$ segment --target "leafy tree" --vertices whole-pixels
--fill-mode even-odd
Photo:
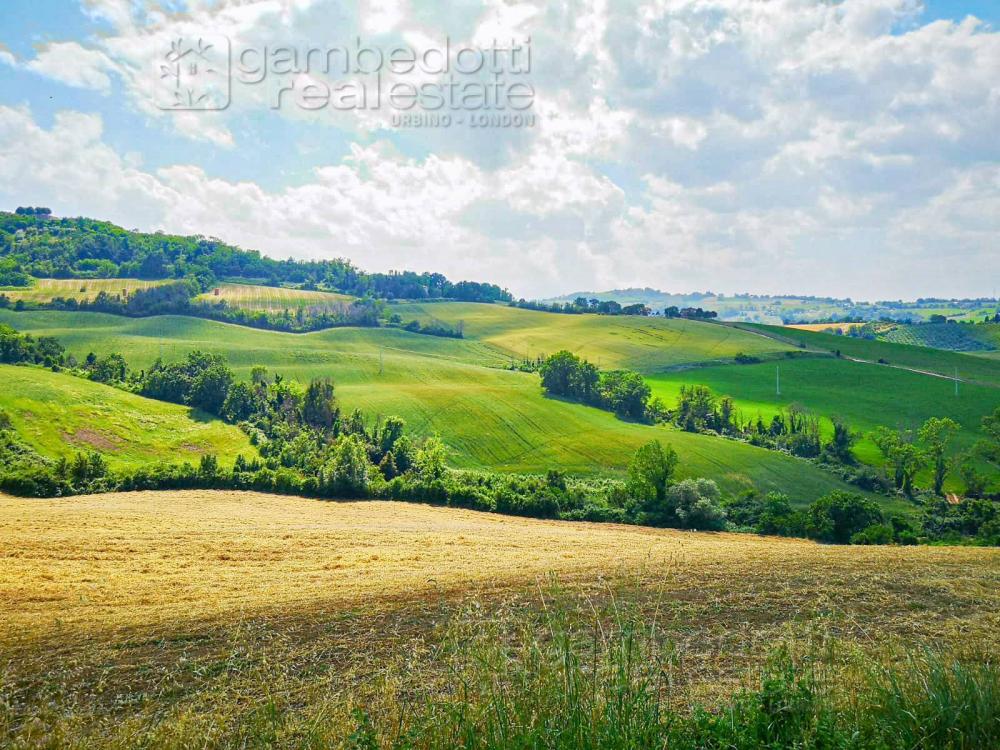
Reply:
[[[147,397],[174,403],[184,403],[189,390],[191,379],[186,369],[182,363],[165,364],[161,359],[157,359],[145,375],[139,387],[140,394]]]
[[[666,493],[666,503],[668,510],[677,520],[677,525],[681,528],[707,530],[720,530],[725,528],[726,514],[719,501],[720,495],[718,487],[714,481],[701,478],[699,479],[687,479],[670,486]]]
[[[187,400],[190,405],[213,414],[220,414],[234,380],[233,372],[224,364],[220,357],[216,361],[212,361],[198,371],[192,379],[190,389]]]
[[[854,465],[856,461],[852,450],[858,436],[851,431],[847,423],[840,417],[832,417],[834,432],[832,438],[824,447],[824,454],[834,461],[847,465]]]
[[[714,429],[716,424],[717,407],[715,397],[706,385],[693,385],[689,386],[681,386],[675,413],[675,422],[684,430],[690,432],[700,432],[706,429]]]
[[[1000,407],[997,407],[992,414],[988,415],[982,419],[982,428],[987,437],[977,442],[975,450],[978,455],[995,466],[1000,467]]]
[[[140,278],[147,279],[160,279],[164,278],[168,275],[168,271],[166,257],[162,251],[157,250],[150,253],[143,258],[141,262],[138,274]]]
[[[628,487],[632,496],[644,504],[648,511],[655,513],[662,512],[667,489],[678,463],[678,457],[671,445],[665,449],[659,440],[653,440],[640,447],[633,456],[628,468]]]
[[[379,453],[384,456],[390,453],[398,441],[403,437],[405,429],[405,421],[401,418],[397,416],[389,416],[383,423],[379,432],[378,443]]]
[[[328,494],[352,497],[364,496],[368,489],[370,465],[365,441],[360,435],[348,434],[339,438],[330,459],[326,464],[323,471],[324,487]]]
[[[892,544],[894,537],[893,528],[885,524],[873,524],[862,530],[853,534],[850,539],[850,543],[856,545],[885,545]]]
[[[205,454],[200,457],[199,473],[202,477],[209,478],[216,478],[219,474],[218,458],[213,454]]]
[[[257,395],[252,386],[244,382],[237,382],[231,386],[222,407],[221,416],[229,422],[236,423],[249,419],[258,409],[258,400]]]
[[[311,380],[306,390],[303,403],[303,419],[306,424],[319,430],[327,430],[331,429],[339,417],[339,409],[335,399],[333,382],[328,378]]]
[[[989,500],[968,498],[954,506],[942,498],[927,506],[923,518],[924,531],[933,538],[948,540],[959,540],[963,538],[974,538],[984,544],[995,545],[1000,544],[1000,504]]]
[[[935,494],[941,495],[950,462],[947,455],[947,445],[950,439],[961,427],[951,418],[940,418],[932,417],[926,421],[919,431],[919,438],[925,453],[932,462],[933,474],[933,490]]]
[[[803,534],[804,520],[801,513],[793,509],[787,496],[777,492],[769,492],[765,497],[757,528],[759,534],[786,536],[797,536]]]
[[[69,474],[73,484],[80,488],[87,488],[91,482],[107,476],[108,468],[106,462],[100,454],[96,453],[84,454],[78,452],[69,467]]]
[[[835,491],[810,504],[807,516],[807,530],[810,536],[823,541],[844,544],[849,543],[852,535],[882,521],[882,514],[876,502],[858,494],[839,491]]]
[[[913,493],[913,479],[915,475],[925,463],[925,457],[922,451],[914,444],[912,432],[908,431],[904,432],[891,430],[885,427],[880,427],[872,433],[872,438],[882,454],[892,467],[896,488],[903,491],[910,498]]]
[[[750,490],[724,504],[728,521],[738,527],[749,527],[758,534],[786,536],[805,536],[804,527],[805,521],[802,513],[792,508],[789,499],[786,495],[772,491],[762,497],[754,490]]]
[[[442,479],[445,473],[445,465],[447,450],[444,444],[438,437],[433,436],[426,439],[421,447],[417,452],[414,461],[414,468],[422,480],[430,482]]]
[[[985,493],[988,485],[988,479],[977,467],[975,463],[975,451],[966,455],[963,459],[959,467],[959,471],[963,481],[965,497],[976,498],[982,497]]]
[[[602,401],[616,414],[621,417],[638,420],[643,419],[646,414],[646,406],[651,394],[651,389],[639,373],[627,371],[615,371],[602,374],[599,383],[599,388]]]
[[[36,338],[28,334],[22,334],[8,326],[0,323],[0,362],[11,364],[26,363],[40,364],[50,367],[63,364],[65,360],[64,348],[56,339],[49,337],[42,337]]]
[[[107,383],[122,383],[126,380],[128,370],[126,361],[122,355],[118,353],[113,353],[102,359],[95,359],[92,364],[87,366],[91,379],[98,382]]]
[[[378,467],[383,476],[387,480],[391,480],[399,474],[399,471],[395,463],[394,457],[392,452],[386,452],[379,464]]]
[[[597,397],[597,386],[600,378],[596,367],[566,350],[562,350],[547,358],[542,364],[539,370],[543,388],[550,394],[572,398],[588,403],[593,403]]]
[[[30,275],[21,270],[18,264],[14,258],[0,259],[0,287],[27,287],[32,283],[32,279]]]
[[[415,460],[415,453],[412,442],[409,436],[404,434],[397,439],[392,450],[393,461],[399,473],[404,473],[408,471],[413,467]]]

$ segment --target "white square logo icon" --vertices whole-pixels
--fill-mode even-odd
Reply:
[[[222,35],[201,34],[197,36],[163,38],[153,62],[153,78],[156,105],[164,110],[224,110],[229,106],[231,93],[230,40]]]

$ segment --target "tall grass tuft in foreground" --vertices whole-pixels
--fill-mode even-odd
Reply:
[[[1000,748],[1000,672],[996,663],[967,665],[944,659],[932,653],[924,653],[909,659],[899,668],[880,668],[872,672],[869,685],[872,714],[883,736],[894,738],[889,747],[912,748]]]
[[[450,682],[444,694],[407,703],[391,721],[383,722],[360,707],[353,712],[354,725],[343,746],[357,750],[427,748],[466,748],[470,750],[620,750],[641,748],[755,750],[761,748],[918,750],[984,750],[1000,747],[1000,671],[995,663],[963,663],[929,651],[898,664],[882,664],[869,656],[853,669],[837,669],[823,657],[794,657],[788,648],[776,649],[760,672],[752,688],[741,690],[719,706],[690,706],[679,701],[674,686],[677,669],[670,644],[652,623],[617,613],[611,626],[595,623],[588,633],[575,630],[564,611],[547,611],[541,635],[527,627],[505,637],[502,629],[489,627],[457,637],[450,645]]]
[[[1000,747],[1000,668],[988,659],[959,660],[930,650],[898,660],[892,654],[840,656],[836,642],[819,652],[797,640],[776,649],[739,692],[707,705],[692,704],[683,663],[654,616],[625,611],[613,602],[608,609],[588,614],[547,601],[541,611],[520,609],[499,614],[474,608],[451,623],[445,636],[427,652],[401,653],[375,672],[333,680],[318,675],[314,683],[265,656],[252,667],[245,653],[221,683],[205,683],[171,705],[155,702],[127,719],[107,716],[89,722],[72,710],[58,717],[43,708],[34,717],[13,716],[0,700],[0,745],[13,748],[280,748],[368,750],[634,750],[659,747],[664,750],[991,750]]]

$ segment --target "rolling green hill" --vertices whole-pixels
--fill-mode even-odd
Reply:
[[[347,408],[359,407],[369,414],[399,414],[417,435],[439,434],[451,450],[450,463],[457,467],[539,472],[553,467],[580,474],[622,470],[638,446],[655,437],[674,445],[681,458],[681,475],[713,477],[730,490],[752,483],[766,489],[781,489],[799,501],[811,500],[842,483],[803,460],[716,438],[620,421],[607,412],[544,397],[536,375],[489,367],[506,361],[491,348],[475,341],[438,338],[389,329],[336,329],[310,334],[290,334],[257,330],[186,317],[133,319],[90,313],[0,311],[0,320],[28,333],[55,335],[75,354],[121,352],[136,367],[148,366],[159,354],[175,360],[195,348],[223,354],[240,375],[246,376],[254,363],[302,380],[328,376],[335,379],[338,397]]]
[[[928,417],[951,417],[963,428],[955,437],[953,449],[966,450],[980,437],[981,418],[1000,405],[1000,388],[960,383],[958,397],[952,381],[899,369],[832,358],[812,358],[754,365],[713,367],[658,374],[647,378],[655,393],[672,406],[682,385],[702,384],[710,387],[716,394],[732,396],[744,418],[754,418],[758,413],[767,421],[776,413],[792,404],[802,405],[812,414],[822,417],[822,426],[828,435],[832,432],[831,416],[842,416],[855,431],[868,432],[881,425],[916,430]],[[874,464],[882,463],[876,446],[866,437],[857,444],[856,453],[861,460]],[[780,367],[780,396],[776,394],[776,367]]]
[[[482,342],[509,358],[528,359],[566,349],[590,360],[603,369],[627,368],[653,373],[674,366],[708,362],[729,362],[739,352],[761,357],[775,356],[794,347],[730,327],[688,320],[624,316],[576,315],[541,312],[505,306],[468,303],[411,303],[390,306],[389,311],[398,313],[404,321],[438,322],[453,327],[461,325],[466,338]]]
[[[78,451],[102,453],[112,467],[136,467],[155,461],[196,463],[201,455],[212,453],[228,464],[240,453],[248,458],[256,454],[246,435],[236,427],[189,408],[148,399],[81,378],[34,367],[0,365],[0,408],[8,413],[19,435],[41,454],[53,458],[64,456],[71,457]]]
[[[883,359],[890,366],[914,369],[936,374],[946,378],[953,378],[957,370],[959,379],[1000,388],[1000,367],[988,358],[916,346],[841,336],[776,326],[745,324],[730,324],[742,330],[758,333],[784,343],[804,345],[809,350],[831,353],[839,350],[843,356],[873,362]]]
[[[1000,327],[995,324],[982,324],[976,325],[945,323],[929,323],[917,325],[894,325],[878,335],[879,340],[897,343],[961,352],[989,351],[996,348],[994,337],[989,329]]]

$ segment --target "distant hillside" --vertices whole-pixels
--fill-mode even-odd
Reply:
[[[881,322],[860,324],[816,324],[794,325],[788,328],[831,334],[842,335],[852,338],[872,340],[958,352],[977,354],[988,354],[1000,350],[1000,322],[974,322],[957,323],[953,319],[946,322],[914,323]]]
[[[647,287],[620,289],[601,292],[582,291],[546,299],[540,302],[563,304],[582,298],[587,300],[614,301],[622,305],[642,304],[659,314],[666,307],[698,307],[717,312],[720,319],[733,322],[749,322],[776,325],[795,323],[808,323],[887,320],[903,322],[923,322],[938,314],[957,321],[981,322],[985,317],[993,317],[1000,309],[1000,302],[995,299],[946,299],[929,298],[912,301],[885,301],[869,302],[838,298],[801,295],[716,294],[711,292],[671,293]]]
[[[235,279],[272,285],[291,284],[361,297],[417,299],[433,298],[472,301],[509,301],[512,295],[495,284],[466,281],[452,282],[442,274],[413,272],[365,273],[343,258],[319,261],[275,260],[255,250],[245,250],[215,238],[148,233],[125,229],[109,222],[83,218],[54,218],[48,215],[0,212],[0,287],[25,287],[35,278],[56,279],[193,279],[203,292],[210,290],[218,280]]]

